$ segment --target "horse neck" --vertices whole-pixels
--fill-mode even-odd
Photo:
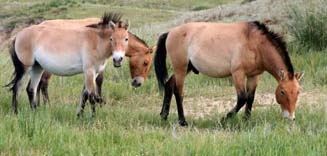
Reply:
[[[273,75],[276,80],[280,82],[280,78],[279,74],[280,70],[283,70],[287,76],[288,75],[288,69],[285,63],[275,47],[274,47],[271,45],[267,45],[263,47],[265,48],[261,48],[261,55],[263,63],[264,70],[268,72],[272,75]]]
[[[107,31],[98,30],[96,29],[90,28],[87,30],[89,34],[88,36],[91,41],[92,39],[94,44],[96,44],[92,47],[96,47],[97,53],[99,58],[109,58],[112,54],[112,47],[110,45],[109,41],[109,37],[111,32]]]
[[[138,54],[140,52],[146,52],[148,48],[147,46],[146,46],[142,43],[133,38],[130,38],[130,41],[129,41],[127,50],[125,55],[128,57],[132,57],[134,55]]]

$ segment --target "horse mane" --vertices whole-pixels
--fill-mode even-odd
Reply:
[[[287,49],[286,43],[283,38],[283,37],[276,33],[270,30],[265,24],[261,23],[258,21],[253,21],[252,24],[255,25],[257,29],[261,31],[268,39],[277,50],[279,54],[287,67],[288,73],[290,73],[290,74],[291,79],[294,75],[294,69],[289,56]]]
[[[114,23],[119,23],[117,22],[121,21],[121,19],[123,15],[123,14],[115,12],[105,12],[101,18],[101,21],[98,23],[88,25],[85,27],[98,28],[100,26],[108,26],[109,22],[112,21]]]
[[[139,41],[144,44],[144,45],[148,47],[147,43],[142,39],[137,36],[129,31],[128,33],[134,37]]]

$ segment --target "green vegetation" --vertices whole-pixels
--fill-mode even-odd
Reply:
[[[296,42],[297,42],[302,46],[316,50],[322,50],[326,48],[327,48],[327,27],[326,23],[327,19],[327,8],[325,7],[327,3],[325,2],[317,6],[310,6],[310,5],[305,7],[293,6],[290,11],[291,22],[288,26],[290,31],[295,38]]]
[[[307,46],[311,41],[298,42],[295,32],[301,28],[297,23],[291,22],[290,28],[291,34],[296,42],[292,42],[288,45],[290,54],[296,71],[305,71],[305,76],[301,82],[303,90],[301,94],[296,115],[297,119],[294,125],[287,120],[281,118],[279,105],[272,101],[265,105],[260,103],[274,99],[274,92],[277,84],[273,77],[266,73],[261,78],[258,89],[252,117],[249,121],[242,121],[242,111],[223,127],[219,121],[235,103],[235,92],[233,84],[229,78],[221,79],[208,78],[207,76],[191,74],[186,78],[185,95],[185,103],[186,119],[191,126],[184,128],[179,126],[175,102],[172,100],[170,115],[167,121],[162,121],[159,115],[162,103],[162,97],[159,92],[153,69],[142,87],[135,89],[130,85],[131,81],[127,62],[119,69],[113,67],[110,60],[105,73],[105,80],[103,86],[103,95],[107,103],[104,107],[97,106],[97,113],[95,118],[91,119],[89,105],[87,105],[84,118],[78,119],[75,114],[80,98],[80,93],[83,86],[83,76],[79,75],[71,77],[53,77],[49,85],[50,105],[41,105],[37,111],[31,112],[27,96],[24,89],[19,99],[19,115],[13,115],[11,108],[11,94],[4,88],[0,88],[0,155],[114,155],[139,156],[152,155],[161,156],[172,155],[198,156],[207,155],[267,155],[324,156],[327,152],[327,107],[326,103],[327,89],[327,49],[312,43],[313,47],[303,48],[303,44]],[[102,0],[82,1],[75,0],[63,1],[39,1],[20,0],[16,3],[0,0],[1,8],[0,13],[0,26],[8,26],[13,27],[28,23],[25,19],[33,20],[38,19],[99,17],[105,11],[110,10],[123,12],[127,18],[131,20],[132,31],[152,45],[156,42],[159,32],[165,30],[155,31],[149,26],[154,25],[162,25],[178,17],[187,11],[206,9],[227,1],[210,0],[205,2],[193,0],[189,1],[183,0],[152,1],[148,0],[112,0],[104,5]],[[0,52],[0,86],[4,86],[10,80],[13,69],[7,50]],[[318,42],[323,41],[325,36],[310,38]],[[325,24],[327,19],[314,16],[314,20],[323,20]],[[218,101],[222,106],[208,107]],[[322,32],[320,26],[315,31]],[[203,113],[213,108],[208,114]],[[206,114],[202,118],[201,113]],[[152,34],[148,36],[143,34]]]

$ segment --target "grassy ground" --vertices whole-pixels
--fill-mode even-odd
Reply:
[[[296,115],[297,121],[293,124],[281,118],[279,105],[274,101],[274,91],[277,83],[267,72],[261,78],[251,120],[247,121],[242,120],[243,111],[226,125],[222,126],[219,121],[235,103],[236,97],[233,85],[229,79],[214,79],[201,75],[192,74],[187,77],[185,93],[185,103],[186,119],[191,126],[184,128],[178,125],[175,101],[172,105],[172,109],[168,121],[161,121],[159,114],[163,96],[159,94],[153,70],[151,71],[148,79],[142,87],[135,89],[130,86],[131,81],[127,63],[120,69],[113,68],[111,61],[106,69],[103,93],[107,104],[101,108],[97,106],[97,113],[95,118],[90,118],[89,107],[86,107],[86,112],[83,118],[77,119],[75,114],[83,82],[81,74],[70,78],[53,77],[49,88],[50,96],[50,105],[42,106],[35,112],[30,111],[28,100],[25,91],[19,99],[19,115],[14,115],[11,110],[11,94],[4,88],[0,88],[0,155],[143,155],[202,155],[268,155],[324,156],[327,152],[327,98],[327,50],[315,51],[306,50],[295,44],[290,44],[289,48],[294,66],[297,71],[304,70],[306,73],[302,82],[303,92],[300,96]],[[134,28],[146,28],[147,24],[161,24],[170,19],[174,19],[184,11],[193,10],[191,3],[182,8],[181,1],[169,1],[171,5],[160,5],[161,1],[154,1],[142,0],[140,4],[133,1],[127,5],[127,1],[112,1],[111,5],[103,5],[102,1],[96,0],[92,2],[72,4],[72,8],[58,14],[59,17],[68,18],[79,18],[99,15],[106,9],[120,10],[126,13]],[[0,86],[9,82],[13,67],[5,49],[0,55]],[[151,44],[155,43],[155,36],[159,33],[148,30],[140,30],[135,33],[143,38]],[[20,1],[22,6],[16,6],[24,9],[28,5],[33,5],[41,1]],[[196,6],[218,4],[217,0],[203,3],[195,0]],[[142,36],[141,31],[151,32],[151,36]],[[9,2],[0,0],[1,4]],[[45,17],[53,16],[49,14]]]

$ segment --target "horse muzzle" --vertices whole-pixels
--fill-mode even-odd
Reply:
[[[290,113],[286,110],[283,110],[282,116],[285,118],[287,118],[293,121],[295,121],[295,113],[293,112],[294,113]]]
[[[114,57],[113,62],[114,67],[119,68],[117,67],[121,67],[123,58],[121,57],[122,58],[116,59]]]
[[[123,51],[119,51],[117,52],[113,52],[113,63],[114,67],[117,67],[115,68],[120,67],[121,67],[122,63],[125,53]]]
[[[140,76],[135,77],[132,81],[132,86],[136,88],[142,85],[144,81],[144,78]]]

